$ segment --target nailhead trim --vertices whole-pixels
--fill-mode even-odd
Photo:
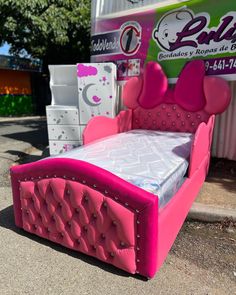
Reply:
[[[88,229],[85,225],[83,228],[86,233],[88,230]],[[104,241],[105,238],[105,235],[103,234],[102,233],[101,237]],[[119,244],[123,247],[126,245],[124,244],[126,243],[122,242]],[[114,257],[115,255],[112,251],[109,256]],[[107,203],[105,201],[102,206],[107,207]],[[132,209],[137,213],[141,212],[137,209]],[[138,233],[135,238],[140,239],[140,235]],[[130,205],[127,202],[122,205],[125,205],[127,207]],[[120,199],[117,196],[113,198],[116,200],[116,201]],[[61,177],[67,180],[67,176],[65,175]],[[75,210],[78,214],[79,212],[79,208],[76,208]],[[113,225],[117,225],[117,221],[113,221]],[[63,204],[61,203],[59,203],[59,207],[62,208]],[[56,178],[61,176],[53,175],[52,177]],[[64,237],[64,233],[60,233],[60,234],[62,238]],[[82,242],[78,239],[77,241],[78,245]],[[97,217],[96,214],[93,215],[94,219],[98,218]],[[74,177],[70,178],[74,181],[77,179]],[[84,179],[81,183],[86,184],[86,182]],[[97,186],[95,183],[92,187],[97,188]],[[70,192],[71,191],[67,190],[66,194],[70,194]],[[108,192],[106,189],[103,193],[108,194]],[[140,222],[138,219],[135,223],[140,224]],[[140,251],[140,249],[138,246],[135,250]],[[88,201],[88,197],[86,196],[85,195],[85,200]],[[47,232],[50,233],[50,229],[48,228],[47,227]],[[71,222],[68,222],[68,226],[71,226]],[[47,205],[46,200],[44,200],[44,204]],[[46,175],[45,178],[49,178],[49,175]],[[40,175],[38,178],[39,179],[43,179]],[[140,262],[140,258],[135,261]],[[165,126],[166,122],[163,122],[162,121],[162,125],[164,123]],[[20,183],[22,180],[19,179],[18,182]],[[32,178],[31,176],[31,180],[34,180],[33,176]],[[26,214],[29,214],[29,212],[26,212]],[[35,228],[36,230],[37,228],[37,224]],[[136,271],[136,273],[139,273],[139,271]],[[33,198],[32,201],[34,202]],[[155,123],[157,122],[155,121],[154,121]],[[27,181],[27,179],[24,180]],[[53,218],[54,220],[56,219],[54,218]]]
[[[113,198],[116,200],[117,201],[120,199],[117,196]],[[65,175],[63,176],[62,177],[62,178],[67,179],[67,176]],[[71,193],[70,190],[67,190],[67,194],[70,194]],[[127,203],[122,204],[125,205],[127,207],[130,205]],[[53,175],[54,178],[59,177],[61,176]],[[19,178],[18,182],[20,183],[24,180],[20,180]],[[98,185],[94,184],[93,187],[97,188],[97,186]],[[85,200],[88,201],[88,197],[86,195]],[[135,209],[136,213],[139,213],[139,210]],[[38,179],[43,179],[43,177],[39,176]],[[86,182],[87,181],[83,180],[82,183],[85,184]],[[108,194],[108,192],[109,191],[105,190],[105,194]],[[62,203],[59,203],[59,206],[62,207]],[[108,206],[106,205],[108,204],[104,203],[104,207]],[[47,178],[49,178],[49,175],[44,176]],[[31,180],[33,180],[36,178],[31,177]],[[76,180],[76,178],[74,177],[71,179]],[[27,178],[25,178],[25,181],[27,181]],[[47,204],[46,201],[43,203]],[[21,188],[18,189],[21,190]],[[34,201],[33,198],[32,201]],[[79,212],[78,209],[77,212]]]

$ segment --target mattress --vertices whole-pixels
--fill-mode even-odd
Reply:
[[[177,191],[182,184],[189,164],[189,158],[193,134],[176,132],[166,132],[147,130],[132,130],[130,131],[110,136],[73,150],[53,157],[54,158],[68,158],[82,160],[90,163],[104,169],[133,184],[149,192],[158,196],[159,200],[159,208],[163,208]]]

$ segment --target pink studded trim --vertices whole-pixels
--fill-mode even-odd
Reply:
[[[210,116],[205,111],[193,112],[186,111],[176,104],[161,104],[156,107],[152,109],[148,110],[139,107],[134,110],[133,111],[132,125],[132,129],[139,129],[158,130],[165,131],[182,132],[186,132],[195,133],[198,127],[201,122],[207,122]]]
[[[147,277],[153,277],[156,271],[157,263],[157,245],[158,201],[157,197],[132,185],[104,170],[82,161],[61,158],[63,159],[49,159],[30,164],[18,166],[11,168],[14,205],[15,221],[17,226],[22,227],[26,230],[75,250],[80,251],[132,273],[139,273]]]

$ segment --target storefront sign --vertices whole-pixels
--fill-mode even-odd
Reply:
[[[217,1],[212,0],[198,1],[193,0],[188,2],[185,6],[178,4],[127,16],[107,20],[101,20],[96,23],[96,34],[92,39],[92,62],[107,61],[115,61],[121,70],[117,73],[121,81],[133,76],[138,76],[142,70],[143,65],[148,61],[155,60],[159,62],[163,67],[169,78],[173,81],[178,75],[185,63],[193,59],[203,59],[205,62],[207,75],[220,75],[229,80],[236,80],[236,11],[232,8],[236,7],[235,0],[231,0],[225,1],[221,0]],[[98,46],[98,38],[103,45]],[[102,39],[102,34],[107,37]],[[95,48],[100,49],[96,52]]]

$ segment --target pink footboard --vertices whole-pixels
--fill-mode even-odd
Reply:
[[[153,277],[157,268],[157,254],[158,198],[149,193],[137,188],[108,172],[85,162],[71,159],[48,159],[34,163],[11,168],[15,221],[17,226],[37,235],[78,251],[88,254],[131,273],[138,273],[147,277]]]

